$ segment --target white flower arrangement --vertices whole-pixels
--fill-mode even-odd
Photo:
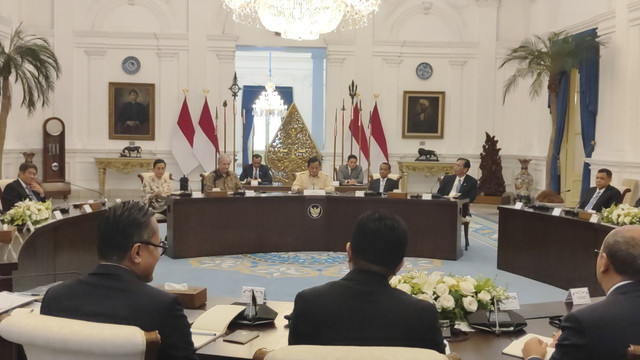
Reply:
[[[420,299],[428,301],[434,304],[439,312],[440,318],[455,321],[465,321],[466,314],[474,312],[479,309],[489,310],[493,309],[494,300],[498,302],[507,298],[506,289],[495,285],[491,279],[480,276],[474,278],[467,276],[446,275],[442,272],[433,272],[429,274],[423,271],[413,271],[392,277],[390,285]]]
[[[629,225],[633,225],[640,224],[640,209],[626,204],[622,204],[618,205],[613,205],[609,208],[601,210],[602,216],[602,222],[620,226]]]
[[[41,202],[29,200],[27,200],[16,203],[14,207],[4,214],[2,218],[5,223],[14,226],[24,226],[30,223],[33,225],[40,223],[49,219],[51,215],[51,201]]]

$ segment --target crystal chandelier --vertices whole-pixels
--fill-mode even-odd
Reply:
[[[223,0],[226,7],[232,11],[234,21],[252,26],[262,27],[281,34],[283,38],[299,40],[312,40],[317,39],[319,35],[333,31],[340,25],[340,29],[351,29],[365,26],[369,17],[378,10],[380,0]]]
[[[253,113],[254,117],[262,117],[266,118],[277,117],[281,118],[285,116],[287,108],[275,88],[275,84],[271,80],[271,52],[269,55],[269,77],[268,81],[265,85],[265,89],[253,105]]]

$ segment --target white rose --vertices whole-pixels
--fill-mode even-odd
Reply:
[[[447,294],[440,297],[437,301],[437,302],[441,307],[442,309],[449,310],[453,309],[455,306],[455,302],[454,298],[450,295]]]
[[[407,293],[407,294],[411,294],[412,288],[411,286],[405,283],[401,283],[403,284],[398,284],[396,288],[401,290]]]
[[[441,279],[444,274],[444,273],[439,271],[435,271],[430,274],[432,275],[429,275],[430,280],[434,283],[438,283],[436,282]]]
[[[445,276],[443,279],[443,281],[446,285],[450,287],[450,286],[457,285],[457,281],[453,278],[449,276]]]
[[[432,298],[429,294],[421,294],[416,297],[419,299],[424,300],[429,302],[434,303],[433,299]]]
[[[489,303],[491,300],[491,294],[488,292],[484,290],[482,290],[477,296],[480,301],[484,303]]]
[[[401,276],[396,275],[392,277],[390,281],[390,285],[393,287],[397,287],[401,280],[402,279]]]
[[[630,216],[626,216],[624,219],[624,223],[628,225],[629,223],[630,225],[631,218]]]
[[[477,311],[478,303],[475,298],[471,296],[467,296],[462,299],[464,308],[469,312],[473,312]]]
[[[460,289],[463,295],[471,295],[475,294],[475,288],[473,283],[472,282],[465,279],[466,280],[459,282]]]
[[[444,283],[440,283],[435,286],[435,291],[437,295],[441,297],[449,294],[449,287]]]

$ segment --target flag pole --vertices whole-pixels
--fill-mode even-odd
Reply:
[[[345,106],[344,99],[343,97],[343,102],[341,110],[342,112],[342,116],[341,139],[341,159],[344,159],[344,131],[345,133],[344,122],[345,118],[344,113],[346,109]]]
[[[333,156],[333,169],[336,169],[336,151],[337,143],[336,145],[337,139],[337,109],[336,107],[334,122],[334,137]],[[333,178],[334,182],[336,179],[336,173],[334,172],[332,173],[334,174]]]
[[[242,130],[242,149],[244,150],[245,141],[246,129],[246,125],[245,110],[246,109],[242,108],[242,125],[243,123]],[[243,153],[242,165],[243,167],[246,165],[245,161],[245,157],[246,157]],[[249,150],[248,145],[247,143],[247,150]]]
[[[228,88],[231,92],[233,99],[233,168],[235,172],[236,162],[236,126],[237,104],[237,97],[239,92],[242,88],[238,84],[237,74],[235,71],[231,86]]]
[[[362,111],[361,99],[359,99],[358,130],[358,143],[359,153],[358,160],[359,164],[361,164],[362,150]]]
[[[218,121],[219,120],[218,113],[218,106],[216,106],[215,119],[215,135],[218,146],[219,148],[219,143],[218,130],[219,126]],[[219,150],[220,149],[216,148],[216,154],[214,154],[215,167],[217,170],[218,162],[217,164]]]
[[[353,122],[353,116],[354,104],[355,98],[357,94],[357,85],[356,85],[354,80],[353,79],[351,84],[350,84],[348,88],[349,92],[349,96],[351,97],[351,103],[350,120],[349,127]],[[354,153],[353,152],[353,140],[354,136],[353,132],[350,137],[350,154]],[[350,127],[350,132],[352,130]]]
[[[223,103],[224,113],[223,111],[224,117],[224,148],[224,154],[227,154],[227,106],[228,104],[226,100],[224,100]]]
[[[371,130],[371,123],[372,111],[369,111],[369,117],[368,128],[369,132],[368,139],[368,148],[369,158],[367,170],[367,176],[371,175],[370,171],[372,156],[371,158],[371,153],[370,151],[372,147],[371,138],[372,133]]]

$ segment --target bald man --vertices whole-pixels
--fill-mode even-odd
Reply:
[[[218,188],[222,191],[236,191],[241,190],[242,186],[238,177],[234,171],[229,171],[231,164],[231,159],[229,155],[223,154],[218,157],[218,168],[207,175],[204,182],[205,191],[211,191],[215,188]]]
[[[600,250],[596,250],[597,254],[596,273],[598,281],[607,294],[604,300],[566,315],[561,324],[561,331],[554,338],[555,350],[550,359],[555,360],[575,359],[586,360],[622,360],[627,359],[626,353],[630,344],[640,344],[640,311],[638,307],[640,301],[640,226],[628,225],[614,230],[606,237]],[[526,342],[522,350],[525,360],[540,360],[545,357],[547,344],[535,337]]]

